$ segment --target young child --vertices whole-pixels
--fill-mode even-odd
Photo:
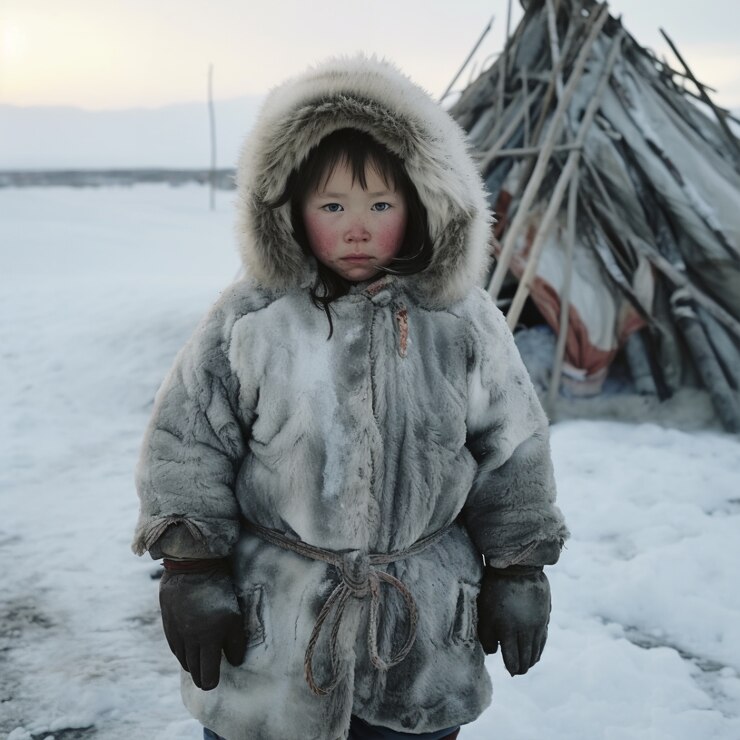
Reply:
[[[228,287],[180,354],[158,394],[137,473],[141,510],[133,550],[165,560],[159,598],[167,641],[182,665],[182,695],[188,710],[206,726],[206,736],[242,740],[336,740],[348,738],[452,738],[487,707],[492,689],[483,658],[499,646],[510,674],[523,674],[540,658],[545,641],[551,598],[542,565],[555,563],[568,532],[557,508],[545,417],[502,316],[480,285],[490,262],[490,217],[485,192],[460,128],[429,96],[386,62],[360,56],[329,61],[271,92],[241,158],[238,173],[239,236],[247,277]]]

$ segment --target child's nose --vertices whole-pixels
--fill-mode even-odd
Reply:
[[[355,218],[350,223],[345,234],[345,240],[350,243],[367,241],[370,237],[369,231],[367,229],[363,218]]]

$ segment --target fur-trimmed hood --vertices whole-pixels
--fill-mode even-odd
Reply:
[[[432,262],[422,273],[402,279],[425,305],[445,307],[465,296],[482,278],[492,258],[489,243],[491,218],[484,186],[471,158],[463,130],[431,97],[389,62],[360,54],[350,58],[333,58],[280,85],[269,94],[241,154],[237,172],[238,236],[241,254],[247,272],[267,289],[280,293],[312,283],[316,273],[316,260],[305,255],[292,235],[289,203],[274,210],[268,206],[282,194],[290,174],[323,138],[339,128],[353,127],[369,133],[401,159],[427,211],[429,231],[433,244]]]

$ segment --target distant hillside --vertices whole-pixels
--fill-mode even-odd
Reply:
[[[69,107],[20,107],[0,103],[0,170],[63,170],[161,168],[208,168],[210,161],[210,145],[207,107],[205,103],[187,103],[152,109],[132,109],[116,111],[90,111]],[[262,96],[246,96],[237,99],[214,102],[217,131],[217,166],[229,169],[235,165],[241,142],[253,124]]]
[[[161,183],[176,186],[191,184],[208,185],[212,181],[216,188],[222,190],[233,190],[236,186],[234,168],[219,169],[212,173],[207,168],[189,169],[178,168],[174,169],[154,168],[119,169],[95,168],[93,169],[34,169],[0,170],[0,188],[47,187],[114,187]]]

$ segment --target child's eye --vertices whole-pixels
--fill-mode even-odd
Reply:
[[[322,209],[332,213],[335,213],[343,210],[341,205],[337,203],[330,203],[323,206],[322,205]]]
[[[381,202],[373,204],[373,209],[379,212],[383,212],[386,211],[391,208],[390,204],[386,202]]]

